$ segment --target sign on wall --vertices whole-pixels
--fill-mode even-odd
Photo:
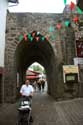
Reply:
[[[81,40],[76,40],[76,47],[77,53],[77,57],[82,57],[83,59],[83,41]]]
[[[77,57],[75,58],[74,59],[74,65],[80,65],[78,64],[83,65],[83,58]]]
[[[71,82],[78,82],[78,78],[79,74],[78,66],[74,65],[64,65],[63,68],[63,73],[64,83]]]
[[[78,73],[78,66],[72,65],[64,65],[63,67],[63,71],[65,74],[72,73]]]

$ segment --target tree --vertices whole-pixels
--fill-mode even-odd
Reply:
[[[33,65],[32,68],[35,72],[36,71],[43,72],[43,69],[38,65]]]

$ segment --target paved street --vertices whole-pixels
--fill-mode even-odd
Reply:
[[[33,125],[83,125],[83,99],[77,99],[65,101],[57,102],[45,93],[39,93],[37,91],[33,99],[33,106],[32,104],[33,112],[33,116],[34,120]],[[1,106],[0,111],[0,125],[15,125],[16,123],[17,109],[16,111],[17,104],[16,102],[16,104],[12,104],[8,105],[9,104],[3,104],[5,105]]]

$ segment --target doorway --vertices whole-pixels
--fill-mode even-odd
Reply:
[[[54,96],[58,95],[56,94],[57,90],[56,92],[57,87],[55,86],[57,86],[57,82],[56,82],[58,78],[59,77],[55,77],[55,74],[59,75],[57,73],[57,64],[56,60],[57,60],[52,47],[49,41],[43,36],[37,32],[35,31],[36,32],[32,31],[34,32],[28,34],[28,39],[24,40],[26,39],[21,40],[16,49],[15,55],[16,59],[16,64],[17,72],[19,72],[19,75],[21,79],[20,78],[20,83],[22,83],[27,69],[29,66],[35,62],[37,62],[43,66],[45,68],[47,77],[48,88],[47,93],[53,96]],[[20,85],[21,87],[21,84]]]

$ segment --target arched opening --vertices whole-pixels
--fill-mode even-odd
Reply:
[[[33,86],[36,93],[39,92],[41,92],[41,94],[46,93],[47,93],[47,87],[48,89],[47,82],[47,76],[45,68],[43,66],[36,62],[35,62],[29,66],[26,72],[26,78],[30,79],[32,86]]]
[[[43,66],[45,68],[47,76],[48,90],[47,89],[48,94],[53,95],[51,96],[55,96],[56,94],[56,87],[57,89],[56,84],[57,84],[56,82],[58,77],[55,77],[56,71],[57,69],[55,63],[56,65],[55,55],[53,51],[53,49],[50,44],[48,40],[43,36],[39,33],[35,31],[34,31],[27,36],[28,39],[23,38],[19,44],[18,45],[16,49],[15,55],[16,63],[16,67],[17,71],[19,74],[20,83],[19,87],[23,81],[24,81],[26,73],[27,68],[32,64],[32,63],[37,62]],[[34,39],[31,39],[32,38]]]

